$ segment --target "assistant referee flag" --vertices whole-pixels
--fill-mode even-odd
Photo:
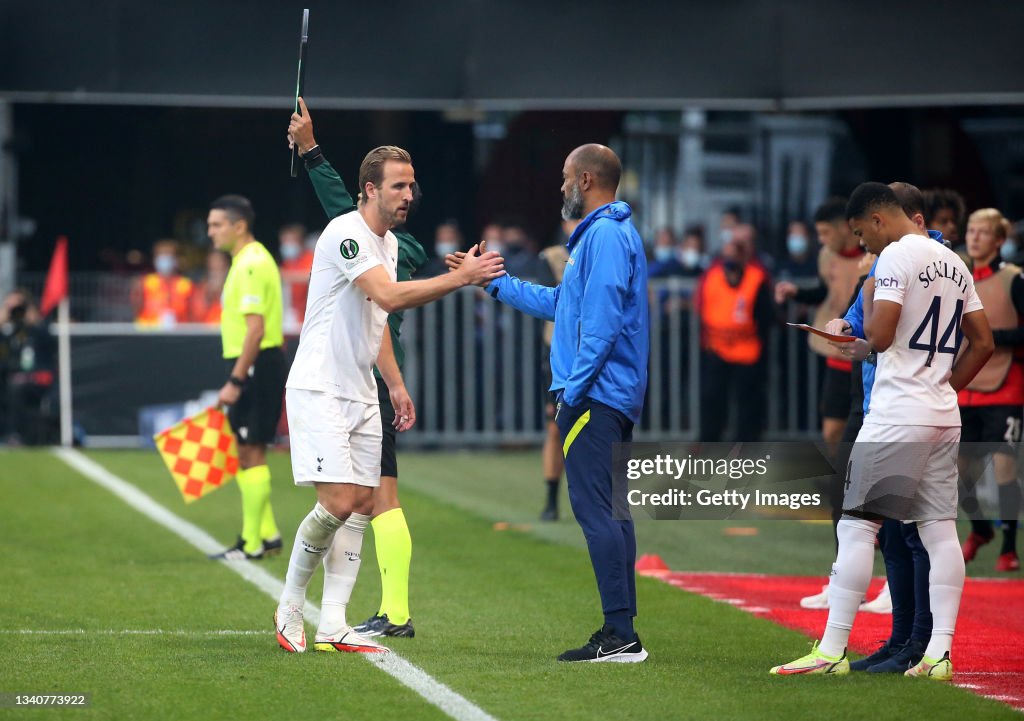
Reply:
[[[186,502],[190,503],[223,485],[237,473],[239,465],[236,439],[224,414],[216,408],[209,408],[154,435],[155,444]]]

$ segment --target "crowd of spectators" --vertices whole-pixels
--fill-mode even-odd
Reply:
[[[821,283],[821,252],[836,252],[819,222],[793,217],[773,243],[763,243],[757,227],[736,208],[725,211],[710,235],[702,226],[660,227],[648,241],[652,309],[660,314],[662,332],[666,334],[670,317],[687,339],[694,318],[699,323],[702,388],[729,387],[736,391],[734,400],[714,403],[702,398],[701,438],[720,438],[728,426],[736,439],[756,440],[763,427],[763,387],[766,381],[765,346],[768,332],[788,313],[811,319],[816,305],[813,286]],[[138,326],[164,328],[184,323],[219,324],[220,298],[231,258],[216,250],[200,251],[196,245],[163,238],[154,243],[149,257],[137,249],[118,256],[102,250],[100,256],[114,272],[132,277],[131,303]],[[21,414],[23,408],[45,409],[52,395],[54,354],[46,326],[25,290],[9,294],[0,313],[1,437],[36,438],[45,435],[45,412]],[[550,248],[564,247],[572,227],[563,227],[544,243],[516,217],[485,222],[478,236],[466,235],[455,220],[446,220],[435,228],[430,261],[419,275],[424,278],[447,271],[443,257],[481,241],[505,257],[508,273],[537,282],[554,284]],[[278,231],[278,250],[285,293],[285,329],[296,334],[302,323],[316,237],[300,224],[288,224]],[[926,190],[927,227],[940,231],[956,250],[961,248],[966,212],[963,198],[951,189]],[[1012,224],[1000,254],[1006,261],[1022,261],[1017,226]],[[663,373],[680,372],[689,381],[690,353],[682,359],[659,358]],[[671,353],[667,335],[660,344],[661,354]],[[655,404],[654,412],[667,413],[667,403]]]

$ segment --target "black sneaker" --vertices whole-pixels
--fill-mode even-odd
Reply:
[[[263,545],[262,555],[264,558],[280,554],[283,548],[283,544],[281,536],[279,535],[274,538],[269,540],[264,539],[262,543]]]
[[[538,518],[542,521],[549,522],[553,522],[558,520],[558,507],[552,504],[547,504]]]
[[[925,648],[921,642],[911,639],[896,649],[889,658],[866,669],[870,673],[904,673],[912,667],[917,665],[923,659]]]
[[[870,667],[888,660],[896,651],[898,647],[892,647],[887,639],[873,654],[859,660],[850,662],[850,671],[867,671]]]
[[[386,613],[373,616],[362,623],[353,627],[354,632],[368,637],[375,636],[398,637],[411,638],[415,637],[415,630],[410,617],[406,623],[398,625],[391,623]]]
[[[207,556],[211,560],[225,560],[232,561],[255,560],[262,560],[264,553],[262,550],[257,554],[250,554],[245,552],[244,547],[245,543],[241,536],[239,536],[234,546],[230,547],[219,553]]]
[[[648,657],[648,653],[643,647],[638,634],[633,641],[626,641],[615,635],[610,626],[606,625],[593,634],[587,644],[577,649],[571,649],[558,656],[558,661],[569,662],[601,662],[634,663],[642,662]]]

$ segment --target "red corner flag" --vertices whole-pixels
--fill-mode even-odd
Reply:
[[[59,236],[51,261],[40,305],[40,311],[44,317],[67,296],[68,290],[67,236]]]

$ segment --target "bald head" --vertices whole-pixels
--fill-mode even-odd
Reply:
[[[595,186],[614,193],[617,189],[620,180],[622,169],[621,163],[617,155],[609,147],[598,144],[587,144],[578,147],[571,152],[567,159],[567,163],[572,165],[578,177],[584,173],[589,173]]]
[[[615,153],[608,147],[597,144],[588,144],[576,148],[566,158],[563,168],[563,181],[562,188],[563,200],[562,217],[566,220],[580,219],[598,207],[614,201],[621,174],[621,162]]]

